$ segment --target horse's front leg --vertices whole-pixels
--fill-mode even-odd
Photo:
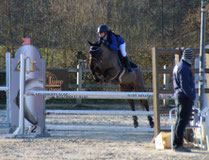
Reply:
[[[94,81],[99,82],[100,82],[100,78],[99,78],[97,73],[99,69],[96,67],[96,64],[93,60],[92,62],[92,58],[91,58],[88,66],[89,66],[91,72],[93,77]]]
[[[93,78],[95,82],[100,82],[101,81],[97,75],[98,74],[94,74],[92,73],[93,74]]]
[[[96,68],[91,68],[91,72],[93,76],[94,81],[96,82],[100,82],[101,80],[101,79],[98,74],[98,69],[97,68],[95,69]]]
[[[110,72],[109,74],[110,69],[107,69],[103,72],[104,82],[110,82],[111,81],[111,77],[109,76]]]

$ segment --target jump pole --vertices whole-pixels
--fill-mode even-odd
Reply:
[[[114,131],[123,132],[144,132],[153,133],[154,131],[154,129],[153,128],[143,127],[138,127],[136,128],[132,127],[110,126],[95,126],[97,127],[91,126],[71,126],[61,125],[57,126],[53,125],[48,125],[47,127],[47,131],[111,131],[116,132]]]
[[[100,111],[96,110],[46,110],[46,115],[54,114],[57,115],[61,114],[68,115],[66,114],[75,115],[83,115],[81,114],[86,115],[108,115],[112,116],[119,115],[124,116],[128,115],[132,116],[143,115],[143,116],[154,115],[154,112],[152,111],[128,111],[114,110],[108,111],[110,110],[98,110]]]
[[[64,98],[75,99],[115,99],[152,99],[153,97],[153,92],[124,92],[106,91],[46,91],[30,90],[32,91],[27,91],[25,94],[25,96],[35,95],[36,96],[45,96],[48,98],[61,98],[66,99]],[[174,96],[171,94],[159,94],[159,97],[163,99],[170,99]]]

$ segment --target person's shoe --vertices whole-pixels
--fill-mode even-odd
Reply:
[[[190,152],[192,151],[182,146],[180,146],[176,148],[173,150],[176,152]]]

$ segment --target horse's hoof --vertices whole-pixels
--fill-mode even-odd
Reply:
[[[136,120],[134,123],[134,128],[137,128],[138,126],[138,122]]]
[[[154,126],[154,122],[152,122],[154,121],[150,122],[150,127],[153,128]]]
[[[149,124],[152,129],[154,126],[153,118],[150,116],[148,116]]]

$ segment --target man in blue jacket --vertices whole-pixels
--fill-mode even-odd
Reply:
[[[98,29],[97,33],[99,34],[99,41],[102,41],[103,42],[111,48],[109,49],[115,50],[117,52],[118,49],[120,49],[123,59],[125,63],[125,67],[127,68],[128,72],[131,72],[132,71],[129,58],[128,57],[126,51],[126,44],[124,39],[119,35],[114,34],[109,28],[107,25],[106,25],[103,24],[99,26]]]
[[[192,71],[191,70],[192,60],[194,56],[192,49],[188,48],[183,51],[183,53],[182,58],[178,64],[174,67],[173,72],[173,81],[174,93],[175,103],[177,107],[177,118],[174,131],[173,146],[173,147],[175,151],[184,152],[191,152],[190,150],[184,147],[183,146],[183,135],[187,124],[188,124],[192,111],[192,107],[194,103],[194,101],[196,97],[195,89],[195,85],[193,79]]]

